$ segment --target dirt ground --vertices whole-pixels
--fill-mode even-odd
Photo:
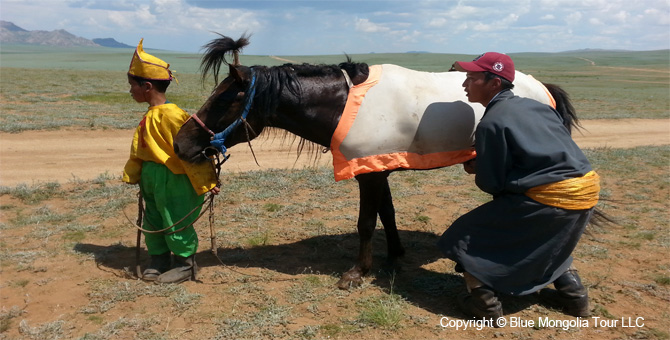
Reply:
[[[13,186],[20,183],[31,184],[38,182],[56,182],[65,183],[73,179],[88,180],[93,179],[105,173],[115,177],[120,174],[127,159],[133,130],[75,130],[25,132],[14,134],[0,133],[0,185]],[[574,133],[574,138],[581,148],[595,148],[600,147],[623,148],[645,145],[661,145],[670,144],[670,121],[653,119],[619,119],[617,120],[586,120],[582,122],[584,129]],[[256,164],[247,144],[241,144],[230,149],[231,159],[224,167],[224,171],[232,172],[278,168],[294,168],[298,169],[316,164],[313,160],[305,156],[296,159],[296,154],[289,143],[282,143],[280,138],[259,139],[252,142],[253,149],[260,166]],[[318,165],[330,164],[332,160],[329,152],[316,161]]]
[[[353,263],[359,244],[355,229],[358,196],[355,181],[337,182],[342,203],[320,198],[318,186],[266,198],[224,197],[217,203],[218,257],[224,266],[209,253],[209,232],[202,221],[199,252],[200,280],[170,287],[145,283],[133,277],[136,233],[120,211],[132,213],[136,206],[130,189],[90,202],[84,196],[106,186],[88,182],[86,189],[71,181],[95,179],[106,172],[117,179],[126,161],[132,130],[71,131],[0,133],[0,186],[58,181],[64,194],[31,205],[12,195],[0,195],[0,339],[354,339],[490,339],[669,339],[670,304],[668,246],[668,193],[667,166],[654,168],[657,173],[623,180],[604,179],[613,201],[644,201],[633,211],[611,207],[609,211],[629,222],[581,239],[575,258],[589,291],[594,317],[568,327],[512,325],[499,329],[456,329],[453,323],[463,318],[455,304],[455,295],[462,289],[460,277],[453,272],[453,263],[438,255],[434,245],[446,225],[478,203],[470,194],[478,189],[470,181],[450,187],[449,196],[444,195],[444,183],[434,183],[395,199],[401,238],[408,249],[398,278],[389,279],[374,272],[361,288],[343,292],[334,287],[337,277]],[[636,146],[670,144],[670,120],[583,120],[584,131],[573,134],[581,148],[628,148]],[[294,168],[315,165],[306,155],[296,162],[295,149],[276,138],[252,142],[260,167],[256,165],[246,144],[231,148],[231,160],[224,165],[224,172]],[[507,321],[581,321],[540,305],[535,298],[503,299]],[[369,309],[369,301],[393,305],[389,292],[395,289],[406,301],[400,326],[375,325],[360,311]],[[375,233],[375,269],[381,266],[386,249],[381,230]],[[254,245],[231,243],[233,239],[250,239],[258,235],[271,238]],[[431,172],[406,172],[408,187]],[[104,205],[118,196],[132,197],[120,207]],[[317,164],[330,164],[331,156],[326,152]],[[265,178],[248,173],[246,181],[261,181]],[[268,215],[260,224],[252,215]],[[267,194],[263,187],[248,194]],[[634,194],[626,188],[639,188]]]

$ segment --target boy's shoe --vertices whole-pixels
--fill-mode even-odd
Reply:
[[[156,282],[159,283],[180,283],[189,280],[196,280],[197,269],[198,270],[194,255],[187,257],[183,257],[175,255],[174,258],[175,262],[173,268],[168,271],[161,274],[157,277]]]
[[[142,275],[142,279],[146,281],[155,281],[162,273],[166,272],[170,269],[171,261],[171,252],[167,252],[159,255],[151,255],[151,261],[148,267],[143,271]]]

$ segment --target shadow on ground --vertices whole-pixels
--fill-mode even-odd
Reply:
[[[386,259],[386,243],[383,231],[375,233],[373,258],[374,262],[372,273],[366,277],[366,281],[402,297],[410,303],[435,314],[458,318],[464,318],[457,305],[457,297],[465,292],[461,276],[452,272],[452,262],[443,259],[435,245],[439,236],[432,233],[417,231],[398,231],[407,253],[394,273],[382,269]],[[273,245],[264,245],[247,248],[217,248],[218,261],[210,249],[201,250],[196,256],[199,267],[214,267],[223,265],[240,268],[261,268],[291,275],[310,273],[339,275],[353,266],[358,253],[359,238],[356,233],[316,236],[292,243]],[[79,252],[93,255],[98,267],[127,271],[135,273],[136,259],[136,248],[117,244],[105,246],[79,243],[73,249]],[[533,296],[527,297],[502,297],[506,314],[515,313],[537,303],[537,299]],[[428,270],[422,267],[436,261],[448,261],[444,264],[449,267],[449,272],[443,273]],[[142,267],[146,265],[149,257],[145,249],[141,247],[140,256]],[[207,246],[201,244],[201,249]]]

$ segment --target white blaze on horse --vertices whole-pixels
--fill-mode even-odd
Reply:
[[[175,151],[180,158],[192,162],[204,162],[215,146],[219,151],[254,138],[266,127],[277,127],[332,150],[336,180],[355,177],[359,183],[360,203],[357,227],[360,239],[359,255],[353,268],[343,274],[337,286],[343,289],[362,284],[362,278],[372,267],[372,236],[379,216],[386,234],[388,251],[388,264],[393,268],[405,251],[399,239],[391,193],[387,179],[390,172],[401,169],[432,169],[461,163],[474,157],[474,131],[485,109],[481,105],[469,103],[461,85],[466,77],[460,72],[433,73],[413,71],[396,65],[369,65],[349,61],[336,65],[287,65],[271,67],[239,65],[237,56],[240,50],[250,42],[244,37],[236,40],[223,36],[209,43],[202,62],[203,80],[211,70],[217,82],[221,64],[228,64],[229,75],[216,86],[209,98],[192,119],[184,124],[174,141]],[[565,92],[557,86],[542,83],[517,71],[514,94],[535,99],[549,105],[554,104],[568,129],[577,123],[574,111]],[[230,65],[224,57],[231,53],[236,61]]]

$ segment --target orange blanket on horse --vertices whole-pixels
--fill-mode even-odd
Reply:
[[[359,174],[399,169],[431,169],[448,166],[464,162],[475,157],[474,146],[474,131],[484,112],[484,107],[476,103],[469,103],[461,86],[465,75],[460,72],[450,72],[436,73],[415,71],[394,65],[385,64],[369,66],[369,77],[365,82],[351,87],[343,114],[331,140],[335,180],[349,179]],[[553,99],[541,83],[530,76],[517,71],[514,92],[520,96],[533,98],[551,106]]]
[[[410,110],[402,110],[408,103],[393,102],[398,99],[403,100],[408,98],[397,97],[380,82],[393,82],[392,77],[383,77],[383,70],[390,69],[391,74],[398,67],[391,65],[370,65],[370,74],[366,81],[351,88],[343,114],[332,138],[331,147],[336,181],[351,178],[359,174],[404,168],[409,169],[429,169],[443,167],[463,162],[474,157],[472,134],[475,123],[474,113],[468,105],[462,104],[458,114],[432,110],[426,105]],[[398,91],[413,92],[412,86],[406,83],[390,84],[396,86]],[[449,125],[460,131],[452,131],[453,135],[449,136]],[[436,119],[436,115],[443,115],[452,119]]]

